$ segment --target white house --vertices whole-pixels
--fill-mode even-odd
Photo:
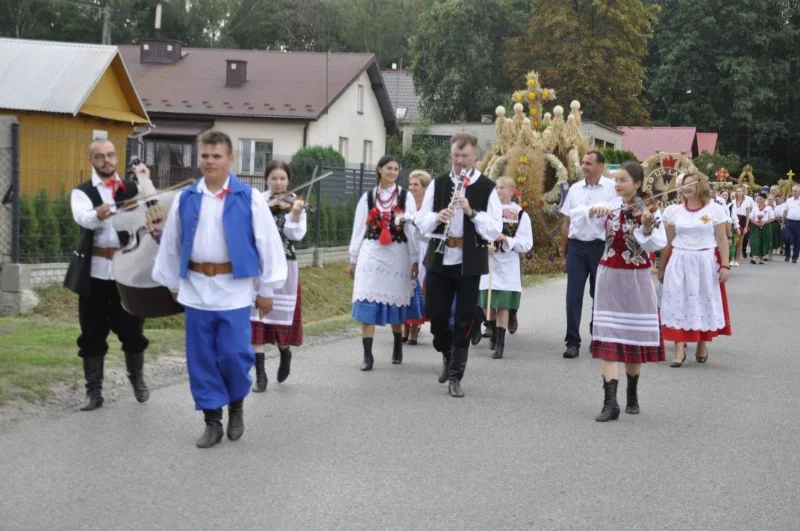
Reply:
[[[186,48],[178,40],[144,40],[137,46],[120,46],[120,51],[155,128],[142,131],[140,142],[132,147],[161,179],[175,180],[196,175],[198,134],[213,128],[225,132],[232,138],[239,175],[261,176],[269,161],[279,158],[288,162],[293,154],[302,147],[314,145],[332,146],[341,153],[349,167],[373,166],[384,152],[387,133],[393,133],[396,126],[391,104],[375,56],[371,54],[283,52]]]

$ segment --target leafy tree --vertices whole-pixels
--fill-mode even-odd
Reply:
[[[602,150],[606,163],[611,164],[620,164],[627,161],[638,161],[638,159],[634,153],[630,151],[624,150],[616,150],[607,148]]]
[[[33,200],[27,196],[22,196],[19,200],[19,204],[20,258],[20,262],[25,263],[34,263],[39,260],[40,250],[41,233],[38,219],[35,212]]]
[[[411,69],[425,115],[434,122],[453,122],[479,119],[480,115],[492,111],[505,92],[511,91],[511,83],[499,59],[505,56],[503,40],[519,28],[515,23],[514,2],[510,0],[444,0],[433,4],[420,15],[410,42]]]
[[[332,147],[312,146],[308,146],[297,151],[293,156],[290,165],[293,181],[296,185],[310,179],[313,174],[314,169],[319,161],[328,166],[340,167],[344,167],[345,163],[343,156]]]
[[[657,8],[645,6],[641,0],[622,0],[614,1],[576,0],[568,2],[533,0],[533,12],[528,31],[521,37],[510,39],[508,69],[516,83],[520,83],[527,71],[535,70],[540,73],[543,86],[552,87],[563,102],[578,98],[590,119],[616,125],[631,125],[647,123],[648,117],[640,97],[643,89],[642,82],[644,75],[642,64],[647,52]]]
[[[704,173],[713,181],[715,178],[715,172],[721,168],[726,168],[732,177],[738,177],[738,173],[742,166],[740,156],[734,153],[726,154],[721,152],[717,152],[712,155],[705,151],[693,159],[693,162],[698,169]]]

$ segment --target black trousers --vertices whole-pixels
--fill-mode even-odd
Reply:
[[[431,331],[434,337],[433,344],[435,349],[448,356],[451,347],[467,349],[469,345],[469,338],[476,314],[478,303],[480,276],[462,276],[460,264],[452,266],[443,266],[441,271],[427,271],[426,283],[425,312],[431,323]],[[450,322],[451,309],[454,296],[456,300],[454,325],[451,329]]]
[[[108,350],[107,338],[110,331],[114,332],[122,343],[122,350],[127,353],[134,353],[143,352],[147,347],[149,342],[143,334],[144,320],[130,314],[123,309],[115,282],[110,280],[102,280],[91,278],[91,296],[79,298],[79,321],[81,333],[77,341],[79,349],[78,355],[83,358],[104,356]]]
[[[580,327],[586,282],[588,277],[590,285],[590,297],[594,298],[596,276],[598,267],[605,249],[605,242],[601,240],[586,242],[574,239],[569,239],[567,253],[567,284],[566,301],[567,329],[565,340],[567,345],[574,345],[579,347],[581,343]],[[592,327],[590,321],[590,332]]]

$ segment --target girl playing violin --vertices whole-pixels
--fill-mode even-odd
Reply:
[[[293,194],[285,195],[291,178],[289,167],[284,161],[274,160],[266,167],[265,174],[267,190],[263,193],[272,213],[282,240],[288,267],[288,276],[285,284],[275,291],[273,309],[261,319],[255,308],[251,317],[253,347],[256,353],[256,380],[253,392],[262,392],[266,390],[268,381],[265,370],[265,344],[277,344],[280,355],[280,362],[277,374],[277,380],[280,384],[289,376],[292,356],[290,346],[302,346],[303,335],[301,309],[301,287],[295,249],[295,242],[301,241],[307,232],[307,218],[304,201]]]
[[[651,278],[651,263],[649,254],[665,247],[667,239],[658,208],[653,204],[648,205],[642,197],[644,174],[642,167],[637,162],[625,162],[615,174],[615,188],[619,198],[613,204],[597,204],[587,208],[587,218],[592,223],[605,225],[606,238],[605,250],[598,268],[594,302],[591,351],[593,357],[601,360],[605,396],[602,410],[595,420],[601,423],[619,418],[620,409],[616,398],[619,374],[618,362],[625,363],[627,382],[627,414],[638,414],[638,380],[642,363],[664,361],[665,355],[660,333],[657,296]]]

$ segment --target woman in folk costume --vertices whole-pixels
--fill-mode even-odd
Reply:
[[[363,363],[360,370],[367,371],[372,370],[374,361],[372,349],[375,326],[391,324],[394,340],[392,364],[402,364],[402,327],[405,320],[418,318],[423,314],[419,301],[414,302],[415,283],[418,273],[418,248],[416,242],[416,229],[412,223],[407,223],[416,213],[416,205],[413,197],[396,184],[399,172],[399,164],[393,156],[385,155],[379,161],[377,167],[377,186],[363,195],[357,205],[349,250],[351,262],[347,273],[354,279],[352,317],[362,323]]]
[[[774,218],[774,213],[771,207],[767,206],[765,194],[759,194],[756,203],[756,207],[750,212],[751,233],[750,244],[752,257],[749,263],[763,265],[765,257],[768,257],[771,245],[771,224]]]
[[[488,248],[491,275],[482,275],[480,281],[480,296],[479,303],[482,308],[486,308],[488,318],[496,324],[490,346],[494,351],[492,358],[501,359],[504,353],[505,335],[508,325],[510,310],[517,310],[520,304],[522,288],[521,278],[520,255],[529,252],[533,246],[533,236],[530,218],[520,205],[513,203],[512,199],[516,192],[516,187],[513,177],[502,176],[496,182],[495,189],[502,205],[503,219],[502,235]],[[489,290],[491,290],[491,308],[488,308]]]
[[[275,220],[282,241],[288,268],[287,282],[275,292],[273,308],[264,318],[259,318],[258,309],[254,307],[251,317],[253,347],[256,354],[256,380],[253,392],[265,392],[268,381],[265,369],[265,344],[277,344],[280,355],[280,362],[277,374],[277,383],[282,383],[289,376],[292,356],[290,346],[301,346],[303,339],[300,278],[294,243],[302,240],[307,231],[307,220],[304,201],[294,195],[283,198],[274,197],[285,193],[291,180],[290,169],[284,161],[274,160],[266,167],[265,176],[267,189],[263,194]]]
[[[413,196],[417,211],[421,208],[426,189],[432,178],[427,172],[420,170],[415,170],[409,176],[408,192]],[[417,254],[419,261],[419,273],[416,281],[415,298],[419,300],[420,307],[424,309],[424,293],[425,269],[422,263],[427,246],[427,239],[417,229]],[[410,319],[405,322],[403,329],[403,343],[408,342],[409,345],[416,345],[420,328],[428,319],[422,314],[418,319]]]
[[[674,341],[676,346],[675,358],[670,367],[681,368],[686,358],[685,343],[697,343],[696,356],[697,363],[706,363],[708,356],[707,343],[720,335],[731,335],[730,323],[725,285],[730,273],[728,254],[719,250],[729,249],[726,229],[727,217],[723,209],[709,198],[708,178],[698,173],[690,173],[684,177],[683,185],[692,185],[682,189],[683,203],[669,206],[662,215],[668,241],[665,253],[666,257],[659,270],[659,280],[663,282],[661,305],[662,336],[665,341]]]

